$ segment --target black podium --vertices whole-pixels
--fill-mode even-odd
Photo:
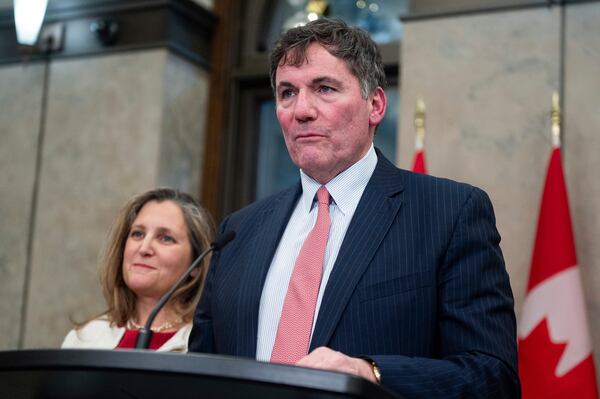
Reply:
[[[76,398],[103,399],[118,399],[147,398],[151,399],[238,398],[284,399],[289,398],[327,399],[340,398],[392,399],[398,397],[381,387],[360,378],[340,373],[258,362],[248,359],[197,354],[181,354],[126,350],[25,350],[0,352],[0,398],[13,399],[72,399]]]

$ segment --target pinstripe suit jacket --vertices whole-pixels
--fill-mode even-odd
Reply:
[[[326,346],[351,356],[368,356],[378,364],[382,373],[382,384],[408,398],[514,398],[519,396],[516,348],[516,328],[512,294],[499,245],[500,240],[490,200],[483,191],[469,185],[399,170],[378,152],[378,164],[364,192],[347,232],[326,288],[311,342],[311,349]],[[188,351],[222,354],[254,358],[256,351],[259,303],[268,268],[288,220],[301,193],[300,183],[271,197],[253,204],[227,217],[220,227],[221,231],[234,230],[238,236],[228,247],[213,256],[203,295],[195,315]]]

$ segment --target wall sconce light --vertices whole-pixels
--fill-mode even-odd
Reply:
[[[114,20],[108,19],[99,19],[91,23],[90,27],[90,31],[95,34],[100,42],[105,46],[110,46],[116,43],[119,33],[120,28],[118,22]]]
[[[47,6],[47,0],[14,0],[14,16],[18,43],[22,45],[34,46],[37,40],[44,18]]]

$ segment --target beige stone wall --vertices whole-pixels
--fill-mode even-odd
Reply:
[[[163,116],[162,125],[161,148],[158,180],[160,184],[174,186],[191,193],[200,193],[201,172],[204,161],[204,141],[209,88],[207,73],[199,73],[198,68],[177,56],[170,55],[167,59],[163,83]]]
[[[413,119],[417,97],[423,97],[427,107],[426,157],[430,174],[468,182],[486,190],[494,203],[503,249],[515,297],[518,316],[525,295],[541,195],[551,148],[550,120],[551,94],[561,88],[561,8],[552,7],[477,14],[406,22],[402,46],[401,101],[398,165],[411,168],[414,146]],[[569,187],[573,220],[597,363],[600,347],[600,251],[595,243],[600,235],[600,179],[596,176],[600,166],[598,155],[600,151],[598,100],[600,68],[599,28],[600,2],[567,6],[566,17],[564,148],[564,163]]]
[[[40,63],[30,65],[15,65],[0,67],[0,221],[0,306],[0,350],[16,348],[18,344],[21,319],[23,292],[26,276],[28,237],[30,229],[32,199],[34,187],[36,158],[37,154],[44,68]]]
[[[29,94],[15,96],[20,103],[11,107],[0,107],[0,168],[15,158],[18,162],[9,170],[18,189],[14,194],[11,186],[2,186],[2,198],[9,194],[10,201],[0,203],[0,215],[13,215],[13,208],[18,211],[11,226],[2,227],[1,261],[9,266],[0,269],[0,279],[3,308],[10,298],[10,324],[1,326],[0,347],[16,349],[21,318],[25,316],[24,348],[57,347],[70,327],[69,317],[80,320],[100,311],[104,308],[97,277],[97,261],[116,213],[131,195],[161,185],[176,187],[197,194],[200,182],[199,173],[202,160],[208,73],[163,49],[110,55],[51,61],[50,66],[43,149],[35,214],[30,275],[26,281],[23,257],[25,251],[15,244],[26,245],[33,185],[32,180],[39,120],[39,101],[41,90],[40,65],[33,65],[27,75],[17,67],[0,67],[0,105],[9,102],[11,91]],[[25,280],[29,287],[24,314],[20,308]],[[19,111],[27,102],[35,104],[33,116]],[[27,81],[34,72],[34,85]],[[14,114],[22,115],[22,120],[15,120]],[[5,126],[11,135],[4,134]]]

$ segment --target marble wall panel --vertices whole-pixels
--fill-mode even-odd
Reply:
[[[164,82],[163,107],[163,121],[160,151],[159,185],[177,187],[199,197],[201,181],[201,171],[204,160],[204,150],[206,118],[206,111],[208,107],[208,73],[204,70],[173,54],[168,54]]]
[[[58,60],[51,63],[47,115],[35,235],[25,338],[25,347],[54,347],[59,345],[64,335],[71,327],[69,317],[80,321],[104,309],[97,276],[97,261],[106,239],[109,228],[118,210],[131,195],[155,186],[158,174],[158,158],[162,121],[163,83],[167,54],[166,49],[87,58]]]
[[[426,104],[426,156],[430,174],[467,182],[482,188],[490,195],[495,208],[498,228],[502,236],[502,246],[516,299],[518,314],[526,288],[541,192],[551,146],[550,117],[551,93],[559,88],[560,8],[537,8],[532,9],[413,21],[407,21],[402,45],[401,108],[398,164],[406,169],[411,167],[414,148],[414,111],[417,98],[422,97]]]
[[[27,276],[26,269],[29,236],[37,154],[44,73],[44,65],[39,63],[0,67],[0,221],[0,295],[0,349],[14,349],[18,346],[25,281]]]
[[[563,160],[570,197],[570,204],[579,264],[585,292],[592,337],[596,358],[596,370],[600,380],[600,203],[600,179],[598,173],[600,169],[600,61],[600,2],[571,5],[566,8],[565,28],[565,95],[564,99]]]

